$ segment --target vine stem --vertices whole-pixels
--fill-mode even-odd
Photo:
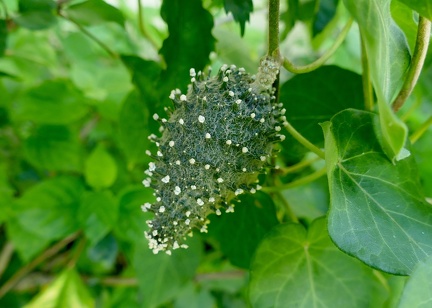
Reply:
[[[307,65],[302,66],[298,66],[292,63],[291,61],[284,57],[283,60],[283,67],[289,71],[296,74],[301,74],[310,72],[317,69],[321,66],[332,56],[342,43],[345,39],[350,29],[353,22],[353,18],[350,18],[347,23],[339,34],[334,43],[322,56],[313,62]]]
[[[363,88],[364,100],[365,110],[372,111],[374,102],[373,101],[373,90],[370,75],[369,63],[367,54],[363,38],[360,33],[361,53],[361,62],[363,74],[362,75],[362,84]]]
[[[414,144],[427,130],[432,124],[432,116],[430,116],[420,127],[420,128],[413,133],[410,137],[410,140],[411,144]]]
[[[280,185],[279,186],[267,187],[261,189],[265,192],[273,192],[280,191],[296,187],[301,186],[314,181],[326,174],[326,169],[325,167],[315,172],[303,177],[299,179],[286,184]]]
[[[0,299],[10,290],[26,275],[31,271],[38,265],[50,257],[58,253],[60,250],[73,241],[81,234],[77,232],[65,238],[48,249],[32,261],[23,267],[17,272],[7,281],[1,286],[0,291]]]
[[[269,5],[268,28],[268,34],[269,32],[268,41],[268,55],[273,57],[279,58],[279,20],[280,0],[269,0]]]
[[[285,122],[284,125],[288,132],[300,143],[308,149],[318,155],[320,158],[325,159],[325,153],[320,149],[313,144],[297,131],[289,122]]]
[[[313,163],[321,159],[319,157],[315,157],[313,158],[301,161],[300,162],[290,166],[278,169],[284,174],[287,174],[296,172],[309,166]]]
[[[431,22],[426,18],[420,16],[418,24],[418,27],[416,43],[411,61],[411,64],[407,73],[407,75],[401,90],[396,98],[393,102],[392,107],[395,112],[399,110],[403,105],[411,93],[414,88],[416,84],[422,69],[427,52],[430,39],[431,31]]]

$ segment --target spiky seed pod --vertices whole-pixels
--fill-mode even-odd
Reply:
[[[276,104],[271,86],[278,73],[279,63],[266,57],[262,62],[257,77],[248,75],[244,69],[223,65],[215,77],[207,77],[200,72],[196,73],[194,69],[190,69],[191,81],[187,94],[183,94],[178,90],[173,90],[170,96],[176,109],[168,119],[160,119],[158,115],[154,115],[155,119],[160,121],[163,133],[159,139],[154,135],[148,137],[156,143],[158,150],[146,173],[149,177],[142,182],[145,186],[154,188],[156,199],[154,204],[145,203],[141,208],[145,211],[150,211],[155,214],[154,219],[147,222],[150,228],[145,234],[154,253],[164,251],[170,254],[172,249],[187,248],[182,243],[193,227],[197,228],[202,232],[206,232],[209,221],[205,218],[212,213],[221,214],[221,210],[232,213],[234,206],[230,203],[237,195],[247,192],[254,192],[261,187],[257,183],[257,176],[268,166],[269,160],[273,153],[273,144],[285,138],[279,132],[284,120],[280,108],[282,104]]]

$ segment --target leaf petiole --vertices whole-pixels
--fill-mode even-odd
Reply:
[[[310,174],[299,179],[286,184],[280,185],[279,186],[267,187],[262,188],[263,191],[268,193],[271,192],[281,191],[284,190],[300,186],[307,184],[316,180],[322,176],[326,174],[326,167],[323,168]]]
[[[420,127],[420,128],[413,133],[410,137],[409,139],[410,139],[411,144],[414,144],[427,130],[432,124],[432,116],[430,116]]]
[[[313,144],[297,131],[289,122],[285,122],[285,127],[290,134],[300,143],[308,149],[318,155],[320,158],[325,159],[325,155],[324,152]]]

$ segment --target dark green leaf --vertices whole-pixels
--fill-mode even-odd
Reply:
[[[245,23],[250,20],[249,19],[250,14],[253,10],[253,4],[252,0],[224,0],[224,4],[225,10],[227,14],[231,12],[236,22],[238,22],[240,25],[241,32],[241,36],[243,36],[245,31]]]
[[[360,262],[346,255],[335,247],[328,236],[324,219],[317,219],[310,227],[308,231],[300,224],[286,224],[276,226],[262,242],[259,246],[252,264],[249,293],[252,306],[256,308],[271,307],[368,307],[372,299],[372,290],[374,283],[372,271]]]
[[[331,121],[324,123],[326,158],[331,199],[329,217],[329,232],[334,242],[344,251],[358,258],[373,267],[392,273],[404,275],[410,274],[416,264],[432,253],[432,207],[425,202],[419,185],[416,165],[412,156],[394,164],[389,161],[381,148],[374,131],[374,123],[378,119],[375,114],[353,110],[346,110],[333,117]]]
[[[77,230],[79,226],[77,219],[77,215],[81,196],[84,190],[82,183],[77,179],[70,177],[58,177],[53,179],[44,181],[28,190],[18,200],[14,209],[15,215],[12,222],[8,227],[9,235],[14,244],[22,257],[27,260],[32,257],[47,245],[50,241],[59,239]]]
[[[283,21],[285,25],[285,26],[281,34],[281,39],[285,39],[289,32],[291,31],[295,24],[298,18],[299,4],[299,0],[288,0],[287,3],[288,3],[288,7],[286,11],[285,12],[281,14],[281,21]]]
[[[398,307],[403,308],[422,307],[426,308],[432,305],[432,278],[431,280],[432,272],[432,256],[418,264],[413,272],[410,277],[405,287]]]
[[[81,150],[80,145],[76,137],[73,136],[69,129],[65,126],[41,126],[24,143],[24,154],[27,160],[33,165],[42,169],[57,171],[80,171],[82,167],[81,154]]]
[[[95,244],[90,244],[86,249],[81,255],[77,265],[81,271],[85,272],[89,272],[93,274],[107,274],[111,272],[115,269],[117,257],[119,252],[119,249],[117,241],[113,235],[110,233]]]
[[[83,2],[69,6],[65,11],[66,11],[68,18],[70,18],[81,25],[86,26],[99,24],[105,22],[112,22],[117,23],[122,26],[124,26],[125,21],[123,16],[121,12],[116,8],[101,0],[90,0]]]
[[[214,216],[210,219],[209,232],[210,236],[214,236],[220,243],[222,252],[226,254],[232,264],[244,268],[249,268],[251,259],[259,243],[267,232],[278,223],[275,210],[274,204],[271,198],[267,195],[263,193],[258,193],[253,196],[249,195],[245,195],[239,198],[243,203],[237,205],[234,213],[224,214],[220,217]]]
[[[162,85],[167,97],[172,89],[177,88],[183,89],[188,82],[189,70],[194,67],[197,71],[202,70],[209,61],[209,53],[214,50],[215,40],[211,33],[213,26],[213,19],[211,14],[203,8],[201,0],[164,0],[162,4],[161,15],[168,26],[169,36],[164,42],[160,52],[163,56],[167,65],[167,70],[163,71],[161,78]]]
[[[416,11],[422,16],[427,18],[432,21],[432,2],[428,0],[398,0],[401,2],[405,4],[411,8],[412,9]]]
[[[8,33],[6,20],[0,19],[0,57],[2,57],[6,48],[7,44],[7,39]]]
[[[111,192],[107,191],[103,192],[89,192],[84,194],[78,215],[80,221],[85,234],[90,241],[90,243],[94,245],[104,237],[115,225],[118,214],[117,204]]]
[[[33,30],[39,30],[48,28],[52,26],[56,23],[55,9],[56,5],[54,0],[19,0],[19,9],[20,15],[14,19],[16,23],[26,28]]]
[[[320,1],[319,2],[319,8],[317,13],[314,18],[312,33],[313,31],[313,36],[315,36],[324,30],[328,23],[332,20],[335,15],[337,7],[339,0],[322,0]]]
[[[345,5],[357,21],[359,25],[360,31],[365,47],[369,63],[371,78],[377,97],[380,117],[381,136],[380,141],[386,153],[391,160],[394,161],[404,158],[406,152],[404,148],[407,136],[407,129],[404,123],[396,117],[390,108],[389,105],[396,96],[402,85],[409,65],[410,59],[409,49],[404,34],[393,20],[390,11],[390,0],[375,1],[373,0],[344,0]]]
[[[119,142],[128,159],[129,166],[133,167],[135,163],[143,162],[148,160],[148,158],[145,154],[146,149],[148,149],[150,145],[148,138],[149,133],[148,124],[149,113],[147,107],[140,95],[134,90],[129,96],[122,107],[119,118]]]
[[[171,299],[180,292],[182,287],[193,277],[200,261],[202,247],[196,237],[188,241],[189,248],[187,250],[181,249],[173,251],[171,256],[161,253],[155,255],[149,248],[146,241],[140,241],[136,243],[136,251],[134,256],[133,263],[138,279],[140,290],[143,296],[143,307],[157,307]]]
[[[24,121],[28,120],[43,124],[51,124],[55,125],[62,124],[68,124],[82,118],[88,112],[88,108],[86,104],[87,100],[80,91],[75,88],[70,82],[62,80],[56,80],[54,81],[46,81],[39,86],[31,89],[18,98],[12,115],[15,121]]]
[[[363,102],[362,79],[359,75],[350,71],[342,69],[336,66],[324,66],[308,74],[297,75],[282,85],[280,92],[280,101],[284,103],[284,107],[287,109],[286,116],[291,125],[295,127],[299,132],[309,140],[314,143],[322,144],[323,140],[323,135],[319,123],[329,120],[334,115],[340,111],[350,107],[359,109],[363,109]]]
[[[91,153],[85,162],[85,178],[87,183],[91,186],[96,189],[108,188],[114,183],[117,177],[117,166],[115,161],[111,155],[105,149],[102,145],[98,145]]]
[[[51,284],[34,298],[31,302],[26,305],[27,308],[38,308],[42,307],[47,308],[76,307],[89,308],[94,307],[94,301],[86,287],[81,280],[81,279],[77,272],[73,268],[64,270]]]

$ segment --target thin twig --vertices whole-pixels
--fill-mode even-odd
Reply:
[[[432,116],[430,116],[420,127],[420,128],[415,131],[410,137],[409,139],[410,139],[411,144],[414,144],[428,129],[432,124]]]
[[[316,157],[313,158],[301,161],[300,162],[293,165],[286,167],[278,169],[284,174],[294,173],[305,168],[306,167],[310,166],[313,163],[321,159],[322,158]]]
[[[289,122],[285,122],[284,125],[288,132],[300,143],[308,149],[318,155],[320,158],[325,159],[325,153],[320,149],[313,144],[297,131]]]
[[[372,111],[374,103],[373,98],[373,90],[370,75],[369,63],[367,53],[364,42],[363,38],[360,34],[361,46],[361,61],[363,74],[362,75],[362,82],[363,88],[364,102],[365,110],[370,111]]]
[[[0,278],[9,263],[14,251],[14,247],[12,243],[10,242],[6,242],[0,254]]]
[[[314,181],[326,174],[326,169],[325,167],[309,175],[303,177],[299,179],[286,184],[270,187],[264,187],[261,189],[265,192],[271,192],[280,191],[296,187],[301,186]]]
[[[399,110],[403,105],[411,93],[414,88],[416,84],[423,67],[424,61],[426,57],[427,52],[430,39],[431,31],[431,22],[427,18],[421,17],[419,19],[417,37],[413,55],[411,60],[411,64],[402,88],[393,103],[392,107],[395,112]]]
[[[321,66],[332,56],[342,43],[345,39],[348,33],[353,22],[353,18],[350,18],[336,39],[333,45],[319,58],[313,62],[307,65],[302,66],[298,66],[294,64],[286,58],[284,58],[283,63],[283,67],[289,71],[293,73],[298,74],[307,73],[317,69]]]
[[[23,267],[17,272],[7,281],[0,287],[0,299],[10,290],[26,275],[30,272],[38,265],[47,259],[56,254],[63,248],[71,242],[73,241],[79,236],[80,232],[76,232],[60,241],[45,251],[40,255],[32,261]]]

